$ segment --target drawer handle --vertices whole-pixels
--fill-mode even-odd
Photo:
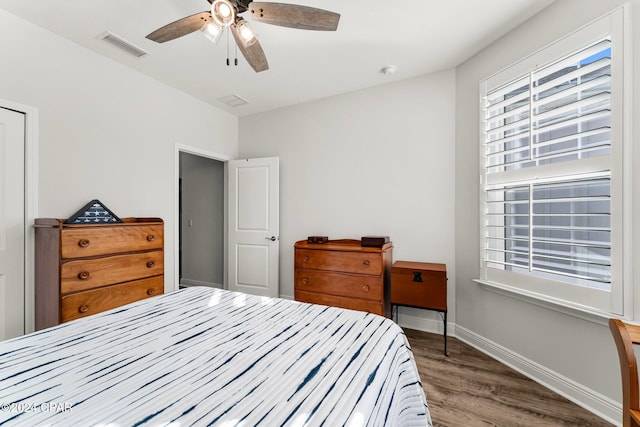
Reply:
[[[370,261],[368,260],[364,260],[363,263],[364,266],[367,267],[370,265]]]
[[[155,265],[154,261],[147,261],[146,266],[149,268],[153,268]]]
[[[146,241],[153,242],[155,240],[155,236],[153,234],[149,234],[150,235],[147,235],[146,239],[148,240]]]
[[[369,285],[363,285],[362,288],[363,292],[369,292],[370,288]]]
[[[90,240],[86,239],[81,239],[78,243],[78,244],[81,248],[85,248],[89,246],[90,242]]]
[[[87,271],[82,271],[78,274],[78,278],[81,280],[88,280],[90,277],[90,273]]]
[[[81,305],[78,310],[81,313],[86,313],[89,309],[88,305]]]
[[[155,290],[152,288],[150,288],[146,291],[147,295],[151,296],[155,294]]]
[[[305,262],[305,263],[309,261],[309,257],[308,256],[304,256],[303,258],[303,262]]]
[[[308,285],[309,283],[309,279],[306,277],[302,279],[302,283],[305,285]]]

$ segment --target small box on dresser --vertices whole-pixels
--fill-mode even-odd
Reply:
[[[145,298],[164,293],[164,232],[163,221],[158,218],[124,218],[122,223],[96,224],[65,224],[63,219],[35,219],[35,328],[38,330],[71,320],[104,311]]]
[[[380,247],[362,247],[359,240],[341,239],[319,244],[310,243],[306,240],[295,242],[295,265],[294,278],[295,300],[300,301],[365,311],[390,317],[391,313],[390,296],[391,263],[392,259],[392,243],[389,242]]]

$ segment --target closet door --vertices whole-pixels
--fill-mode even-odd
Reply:
[[[0,107],[0,267],[0,340],[11,338],[24,334],[25,322],[25,279],[24,274],[25,238],[24,234],[25,226],[25,184],[25,172],[24,168],[25,158],[25,114]]]

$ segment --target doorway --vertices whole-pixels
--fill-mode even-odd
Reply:
[[[178,154],[178,198],[177,275],[179,287],[202,286],[225,288],[226,266],[225,246],[226,242],[226,194],[225,166],[226,160],[211,154],[205,154],[191,150],[179,149]]]

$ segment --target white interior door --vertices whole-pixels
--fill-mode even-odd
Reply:
[[[230,290],[277,298],[279,290],[279,157],[228,161],[229,210],[228,249],[228,286]]]
[[[24,232],[25,208],[24,166],[25,162],[25,114],[0,107],[0,292],[0,339],[7,339],[24,334],[25,304],[24,250],[25,240]]]

